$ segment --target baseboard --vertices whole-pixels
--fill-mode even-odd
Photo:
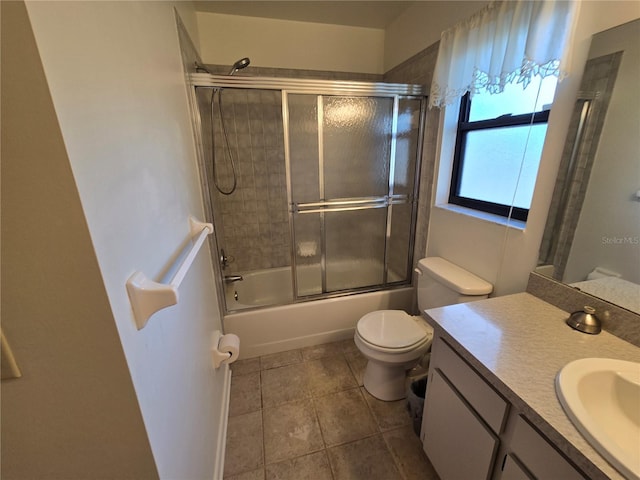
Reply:
[[[222,367],[224,371],[222,402],[221,408],[219,413],[218,432],[216,447],[213,480],[223,480],[224,466],[227,428],[228,424],[230,396],[231,380],[232,374],[228,364],[223,364]]]

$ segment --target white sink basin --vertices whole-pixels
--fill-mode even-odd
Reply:
[[[571,362],[561,369],[556,378],[556,391],[561,404],[571,421],[592,446],[622,474],[631,479],[640,480],[640,363],[604,358],[586,358]]]

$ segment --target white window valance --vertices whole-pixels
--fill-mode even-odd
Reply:
[[[518,1],[493,1],[476,14],[442,33],[429,102],[430,106],[442,107],[455,101],[467,92],[474,94],[483,91],[500,94],[507,83],[520,82],[527,86],[532,77],[536,75],[543,77],[555,75],[561,78],[568,73],[570,46],[579,5],[579,1]]]

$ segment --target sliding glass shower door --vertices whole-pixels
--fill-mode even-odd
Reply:
[[[285,153],[292,233],[295,294],[297,298],[382,286],[409,280],[414,221],[417,159],[419,150],[421,107],[421,97],[320,95],[297,93],[285,93]]]
[[[419,85],[335,81],[306,79],[196,74],[191,75],[199,115],[195,122],[207,216],[215,223],[215,261],[219,263],[220,280],[227,312],[231,312],[410,284],[417,197],[417,177],[423,130],[425,90]]]

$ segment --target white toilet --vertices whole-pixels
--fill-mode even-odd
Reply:
[[[354,338],[355,343],[361,352],[368,360],[364,376],[364,386],[369,393],[378,399],[387,401],[398,400],[406,396],[405,385],[406,371],[415,366],[418,362],[430,349],[434,331],[421,316],[411,316],[402,310],[381,310],[368,313],[358,321]],[[417,271],[418,275],[417,295],[420,312],[426,309],[487,298],[493,288],[491,284],[467,271],[439,257],[430,257],[419,260]]]

